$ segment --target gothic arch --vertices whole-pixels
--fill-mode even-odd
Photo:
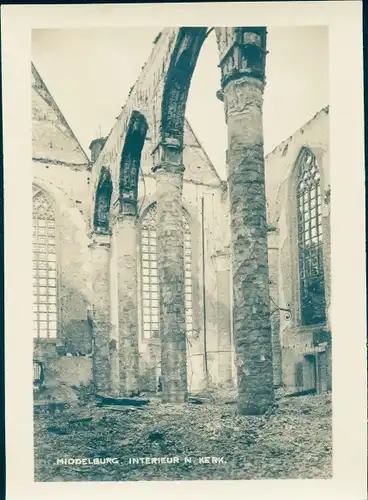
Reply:
[[[311,155],[316,162],[319,167],[319,164],[319,160],[315,151],[314,152],[314,148],[308,145],[304,145],[299,148],[293,166],[291,178],[291,185],[292,183],[291,189],[294,190],[300,173],[300,167],[306,155]],[[321,175],[321,169],[319,168],[320,173]],[[322,185],[322,178],[321,183]]]
[[[207,27],[180,27],[176,39],[165,81],[161,107],[161,117],[160,130],[161,140],[172,139],[176,143],[171,146],[182,147],[185,110],[192,77],[201,48],[210,31]],[[251,27],[246,29],[237,27],[215,28],[219,58],[222,75],[221,80],[222,86],[235,77],[239,77],[239,74],[262,80],[265,78],[266,32],[262,27]],[[223,92],[219,91],[218,97],[223,100]]]
[[[55,209],[62,205],[73,211],[73,222],[77,225],[79,229],[86,233],[86,222],[77,205],[67,194],[52,182],[44,179],[37,176],[34,176],[32,184],[38,188],[46,192],[55,202]]]
[[[262,98],[264,86],[265,40],[266,28],[243,28],[215,28],[217,37],[221,72],[222,97],[225,103],[225,114],[229,129],[229,192],[231,201],[233,280],[234,297],[233,322],[238,357],[245,365],[249,364],[253,368],[246,372],[238,366],[239,410],[241,414],[262,414],[273,400],[272,355],[269,318],[267,246],[262,117]],[[180,232],[184,166],[182,161],[183,135],[186,104],[192,77],[201,47],[208,34],[207,27],[187,28],[181,27],[177,34],[165,81],[161,106],[160,139],[153,150],[157,192],[157,249],[160,286],[160,314],[166,321],[160,321],[160,331],[162,352],[161,363],[164,401],[185,401],[187,396],[187,356],[185,342],[185,321],[182,288],[184,275],[181,254],[184,244],[182,232]],[[260,368],[246,346],[259,340],[258,346],[266,363]],[[249,247],[256,249],[250,262],[244,261],[244,256]],[[260,323],[256,333],[251,321],[247,324],[244,319],[249,317]],[[251,306],[253,300],[257,303],[257,308]],[[245,182],[249,174],[252,182]],[[250,282],[251,286],[243,286],[246,281]]]
[[[137,210],[138,184],[142,149],[147,135],[148,125],[145,116],[137,111],[133,111],[130,118],[121,157],[120,165],[119,186],[119,196],[120,210],[124,213],[130,213],[136,216]]]
[[[177,36],[176,44],[172,54],[165,81],[162,102],[162,114],[160,131],[162,140],[168,139],[175,139],[182,147],[186,103],[189,91],[191,80],[199,54],[201,48],[207,33],[207,27],[201,27],[191,28],[185,27],[181,27]]]
[[[105,167],[101,167],[100,178],[97,187],[95,197],[95,206],[93,222],[95,232],[101,234],[108,234],[110,230],[110,208],[112,192],[113,188],[110,171]]]

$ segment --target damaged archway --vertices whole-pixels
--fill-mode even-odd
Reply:
[[[215,28],[222,76],[220,97],[224,100],[226,121],[228,128],[228,177],[232,234],[233,305],[233,325],[237,359],[238,409],[241,414],[263,414],[273,401],[272,349],[269,307],[266,206],[265,189],[262,112],[265,75],[266,29],[261,27],[239,28]],[[163,401],[181,402],[187,399],[184,303],[183,236],[180,216],[184,167],[182,163],[183,129],[186,103],[192,76],[200,49],[206,37],[207,28],[179,28],[165,81],[161,110],[160,139],[154,151],[154,168],[157,184],[158,271],[160,288],[160,330],[162,350]]]
[[[110,389],[111,371],[110,362],[109,347],[111,332],[109,278],[110,231],[110,211],[111,199],[113,188],[110,171],[106,167],[102,167],[95,194],[95,198],[93,220],[93,231],[91,244],[92,278],[93,306],[92,318],[93,340],[93,379],[97,394],[104,394],[109,393]]]
[[[143,114],[133,109],[130,117],[120,160],[119,181],[119,197],[118,210],[115,218],[114,227],[117,261],[119,345],[119,389],[120,395],[132,395],[138,392],[139,358],[138,335],[138,310],[137,289],[138,285],[137,268],[137,207],[139,174],[141,166],[141,156],[148,129],[147,121]]]

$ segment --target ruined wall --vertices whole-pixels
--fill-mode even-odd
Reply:
[[[91,294],[90,285],[91,271],[90,252],[88,247],[89,239],[86,224],[78,206],[68,195],[65,189],[57,187],[57,176],[50,174],[45,164],[34,163],[34,184],[42,189],[51,196],[55,204],[55,213],[58,291],[58,338],[53,341],[47,340],[47,344],[54,343],[64,347],[61,352],[75,354],[76,350],[84,354],[91,354],[91,328],[88,317],[91,306]],[[66,166],[63,172],[57,172],[66,184],[66,178],[69,177],[69,184],[75,190],[79,180],[80,187],[79,198],[87,179],[79,177],[79,179],[74,176],[75,172],[69,172]],[[37,355],[43,358],[46,353],[42,354],[38,349]],[[85,187],[84,199],[88,197],[88,191]],[[47,180],[50,175],[53,179],[53,184]],[[45,341],[36,341],[39,346]],[[48,356],[50,353],[50,345],[47,350]],[[56,167],[51,164],[50,169]]]
[[[195,390],[204,386],[207,378],[212,386],[229,379],[229,368],[223,369],[221,365],[228,365],[232,347],[230,330],[229,263],[229,252],[228,201],[224,186],[189,124],[185,121],[183,163],[185,167],[184,178],[183,203],[191,218],[192,238],[194,335],[188,340],[188,378],[191,389]],[[128,98],[107,138],[105,144],[92,169],[92,201],[90,208],[92,214],[96,189],[103,166],[110,171],[113,184],[111,206],[115,208],[119,195],[120,160],[130,118],[133,111],[139,111],[147,120],[148,130],[141,157],[141,177],[138,196],[142,211],[155,201],[156,183],[153,172],[153,151],[160,141],[162,100],[165,80],[179,32],[179,28],[165,28],[154,41],[152,52],[130,92]],[[141,357],[142,383],[154,388],[159,371],[160,359],[160,350],[158,341],[142,341],[142,321],[139,317],[139,345]],[[118,316],[116,270],[117,248],[112,228],[110,284],[112,335],[118,341]],[[202,253],[202,197],[204,197],[204,240],[205,256],[203,264]],[[117,365],[114,360],[113,379],[117,383]],[[206,342],[207,360],[203,354]]]
[[[188,383],[191,391],[195,391],[204,387],[207,379],[211,386],[222,385],[224,381],[231,379],[229,358],[232,347],[230,328],[230,299],[229,295],[230,275],[228,203],[226,186],[218,176],[188,123],[185,125],[185,146],[183,157],[185,167],[183,195],[183,206],[189,216],[191,228],[192,250],[193,316],[193,334],[188,339]],[[157,339],[143,340],[141,292],[140,246],[138,237],[137,253],[138,257],[138,288],[139,338],[141,385],[145,389],[155,390],[160,369],[160,344]],[[151,171],[152,167],[151,142],[149,137],[143,149],[141,163],[142,173],[139,184],[139,206],[142,215],[151,204],[156,202],[156,180]],[[118,343],[118,315],[116,269],[116,256],[118,251],[113,230],[111,252],[110,279],[112,336]],[[117,363],[113,358],[113,379],[117,385]],[[205,341],[207,345],[207,374],[205,367],[204,347]],[[204,209],[204,235],[202,229],[202,205]],[[204,266],[203,265],[203,244],[205,253]],[[203,336],[206,329],[206,341]]]
[[[110,170],[114,187],[111,203],[117,202],[120,161],[126,124],[132,109],[143,110],[150,126],[142,153],[142,173],[139,186],[139,197],[142,211],[155,201],[156,183],[152,170],[152,151],[157,139],[157,131],[164,74],[170,59],[177,30],[169,28],[154,45],[153,55],[144,68],[99,157],[91,169],[89,162],[41,78],[33,66],[33,148],[35,181],[55,199],[57,208],[58,258],[59,271],[60,333],[57,342],[73,353],[78,350],[89,354],[91,342],[91,327],[88,317],[91,305],[91,257],[89,248],[91,224],[94,207],[94,194],[102,165]],[[193,320],[194,335],[188,340],[188,378],[192,391],[204,387],[206,377],[213,386],[229,379],[228,355],[231,350],[229,279],[229,238],[227,196],[224,186],[189,124],[185,122],[183,162],[185,166],[183,203],[190,217],[192,234]],[[142,382],[155,388],[160,364],[160,349],[156,341],[142,341],[142,321],[139,317],[139,340]],[[117,262],[117,247],[112,230],[110,263],[111,338],[118,342]],[[44,360],[55,356],[54,342],[42,343],[37,345],[35,354]],[[113,391],[118,385],[117,345],[112,344],[111,357]],[[204,330],[206,330],[207,364],[204,355]],[[202,206],[204,206],[204,237],[202,233]],[[202,245],[206,251],[203,266]],[[53,363],[53,372],[58,372]],[[139,243],[136,250],[139,257]]]
[[[62,342],[72,341],[79,349],[87,352],[91,337],[90,326],[87,316],[91,301],[91,261],[88,246],[97,185],[103,167],[110,171],[113,187],[111,206],[117,205],[119,193],[120,160],[130,118],[133,110],[143,113],[148,125],[148,131],[142,154],[138,197],[141,213],[156,200],[156,182],[153,172],[153,152],[160,140],[161,110],[164,82],[179,32],[179,28],[166,28],[154,41],[152,53],[134,85],[99,156],[92,166],[38,74],[33,67],[33,153],[35,177],[54,197],[58,193],[58,228],[61,251],[60,260],[60,301],[62,305]],[[207,383],[212,386],[234,384],[233,341],[231,331],[231,313],[232,293],[230,255],[229,201],[226,184],[221,181],[189,124],[185,121],[183,161],[185,167],[183,195],[183,204],[189,215],[192,229],[193,321],[194,334],[188,340],[188,379],[191,391],[201,390]],[[309,146],[315,154],[323,175],[322,181],[323,191],[328,191],[328,110],[322,110],[317,116],[267,156],[265,161],[269,227],[274,228],[269,234],[269,251],[271,295],[275,303],[282,308],[291,307],[291,319],[284,313],[272,315],[273,338],[276,349],[279,329],[282,348],[279,356],[275,358],[275,375],[291,388],[299,387],[299,378],[306,384],[310,375],[310,368],[304,355],[312,348],[313,328],[300,328],[298,321],[299,302],[298,279],[295,268],[297,257],[294,239],[292,190],[294,181],[294,165],[301,146]],[[142,318],[139,316],[139,341],[142,387],[155,389],[160,363],[160,349],[157,341],[144,341],[142,333]],[[118,250],[112,229],[110,257],[111,338],[118,341],[117,265]],[[330,301],[329,282],[329,203],[323,203],[324,247],[327,309]],[[117,347],[111,344],[112,388],[118,385]],[[139,272],[140,258],[138,243],[137,248]],[[202,229],[202,210],[204,206],[204,225]],[[53,351],[48,344],[44,353]],[[305,374],[299,377],[300,370]]]
[[[131,89],[128,98],[107,138],[104,148],[94,164],[92,171],[92,183],[94,193],[100,176],[100,169],[104,166],[110,170],[113,184],[117,188],[119,181],[120,160],[124,141],[132,111],[139,111],[145,118],[148,124],[148,131],[147,140],[150,154],[156,146],[159,140],[159,132],[161,116],[161,105],[164,86],[164,80],[169,66],[179,28],[166,28],[155,38],[151,55],[143,67],[141,72]],[[118,198],[118,188],[113,191],[112,204]]]
[[[315,155],[321,174],[323,244],[326,291],[327,324],[322,329],[329,330],[330,284],[330,207],[326,195],[329,190],[329,123],[328,108],[325,108],[288,139],[282,143],[266,157],[266,187],[268,206],[268,222],[275,230],[272,236],[272,250],[269,248],[270,279],[279,281],[274,288],[273,298],[281,309],[291,308],[291,315],[284,311],[275,314],[273,321],[279,321],[280,331],[283,383],[291,390],[309,389],[313,385],[314,369],[311,358],[305,355],[316,353],[313,343],[313,333],[321,330],[321,326],[300,326],[300,300],[298,262],[298,249],[296,241],[296,203],[295,199],[296,179],[296,161],[302,146],[308,147]],[[325,356],[330,356],[329,351]]]
[[[77,170],[84,170],[89,161],[45,84],[41,78],[33,64],[32,65],[32,117],[33,121],[32,136],[32,155],[33,159],[42,162],[48,161],[53,164],[63,164],[67,163]]]
[[[33,183],[43,190],[52,198],[55,208],[58,310],[58,339],[34,339],[34,357],[46,363],[46,384],[58,378],[65,361],[68,365],[66,383],[72,383],[73,364],[75,364],[74,385],[78,385],[80,381],[80,370],[78,366],[84,363],[87,367],[84,371],[83,380],[89,378],[91,360],[85,357],[85,362],[74,356],[78,352],[90,356],[92,346],[90,317],[91,299],[91,266],[89,244],[90,169],[89,161],[69,127],[44,83],[32,65],[32,111],[33,125],[32,129],[33,149]],[[74,355],[66,358],[67,353]]]

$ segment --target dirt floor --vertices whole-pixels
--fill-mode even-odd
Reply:
[[[327,394],[292,397],[279,397],[269,413],[261,417],[241,417],[237,415],[235,403],[230,399],[207,396],[203,404],[188,403],[181,405],[163,404],[153,398],[145,408],[121,407],[100,408],[90,401],[53,413],[38,406],[34,419],[35,439],[35,481],[106,481],[226,479],[319,478],[332,478],[332,466],[331,394]],[[92,464],[57,464],[57,459],[91,459],[117,458],[118,463]],[[175,463],[147,463],[158,457],[170,457]],[[144,458],[143,463],[128,463],[133,458]]]

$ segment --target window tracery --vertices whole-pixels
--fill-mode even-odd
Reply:
[[[156,204],[152,204],[143,216],[141,223],[141,272],[142,294],[143,336],[145,340],[152,338],[158,338],[159,334],[159,289],[157,267],[157,242],[156,219]],[[192,290],[192,249],[190,225],[187,214],[183,211],[184,247],[185,289],[185,307],[186,329],[188,335],[191,335],[193,331],[193,313]]]
[[[325,296],[323,248],[320,172],[315,157],[310,150],[304,149],[299,160],[297,186],[297,210],[299,262],[301,314],[301,325],[323,324],[326,320],[325,305]]]
[[[33,192],[33,275],[32,279],[33,301],[33,336],[36,338],[56,338],[57,334],[57,323],[58,319],[57,308],[57,286],[55,220],[55,216],[54,205],[50,197],[42,190],[34,187]]]

